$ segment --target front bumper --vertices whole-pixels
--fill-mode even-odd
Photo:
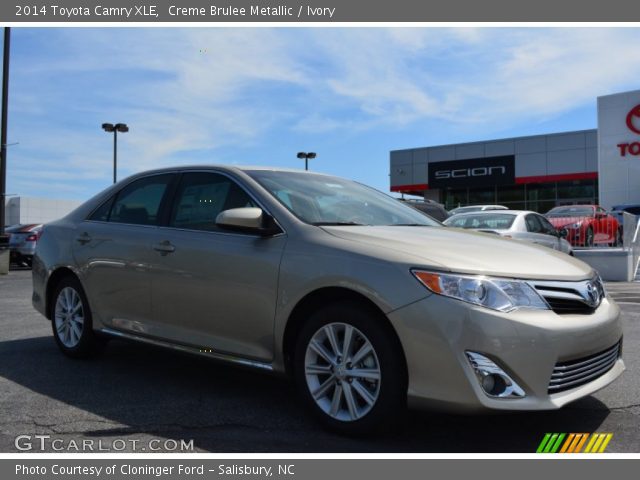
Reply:
[[[494,311],[433,294],[422,300],[392,312],[388,315],[397,332],[405,352],[409,376],[408,398],[410,406],[445,409],[455,411],[502,410],[552,410],[590,394],[606,386],[621,374],[625,367],[620,357],[609,371],[587,383],[559,393],[549,394],[548,389],[554,366],[559,362],[568,362],[590,356],[609,348],[621,340],[622,328],[619,318],[619,308],[609,298],[605,298],[598,309],[592,314],[559,315],[549,310],[519,310],[508,313]],[[465,351],[477,352],[491,358],[521,386],[527,396],[517,399],[501,399],[488,396],[482,389],[466,356]]]

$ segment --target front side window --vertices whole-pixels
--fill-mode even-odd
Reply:
[[[545,218],[541,216],[536,216],[536,217],[540,223],[541,224],[543,233],[551,235],[555,235],[556,231],[552,224]]]
[[[157,225],[159,221],[159,213],[162,200],[169,184],[174,174],[163,174],[143,178],[133,182],[120,191],[117,195],[109,214],[108,219],[109,222],[142,225]]]
[[[177,190],[170,220],[169,226],[177,228],[196,230],[213,231],[220,230],[216,225],[216,218],[220,212],[233,208],[258,207],[247,193],[233,181],[226,176],[214,173],[198,172],[192,172],[183,174]]]
[[[528,232],[535,233],[542,233],[542,228],[538,219],[535,215],[531,215],[531,214],[526,216],[525,220],[527,229]]]

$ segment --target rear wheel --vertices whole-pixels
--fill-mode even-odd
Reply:
[[[93,330],[91,312],[85,295],[81,285],[77,278],[69,276],[61,279],[54,291],[54,298],[51,315],[53,335],[58,346],[63,353],[71,357],[86,357],[96,352],[103,345],[103,340],[97,337]]]
[[[403,357],[397,342],[372,311],[355,304],[343,305],[330,305],[313,314],[298,336],[294,358],[294,373],[298,389],[307,404],[325,426],[342,433],[357,434],[380,429],[401,417],[406,409],[406,370]]]

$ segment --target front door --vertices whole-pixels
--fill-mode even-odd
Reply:
[[[266,361],[271,360],[273,355],[273,335],[280,261],[286,241],[285,234],[268,237],[253,234],[225,231],[216,226],[215,219],[220,212],[231,208],[256,207],[257,203],[232,179],[225,175],[212,172],[188,172],[183,174],[176,191],[168,225],[160,228],[159,250],[154,253],[152,281],[152,297],[154,326],[159,336],[169,338],[176,342],[224,353]]]

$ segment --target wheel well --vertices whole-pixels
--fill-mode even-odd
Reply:
[[[400,341],[394,328],[382,310],[374,303],[362,294],[349,289],[338,287],[326,287],[307,294],[294,308],[289,317],[285,330],[283,340],[283,354],[286,370],[289,375],[292,370],[292,362],[296,339],[306,319],[315,311],[331,303],[347,303],[357,304],[362,308],[370,311],[372,315],[389,333],[389,339],[396,344],[397,349],[402,355],[402,362],[405,367],[405,375],[407,371],[406,361]]]
[[[51,312],[52,302],[52,297],[54,290],[62,278],[69,277],[73,277],[77,278],[76,274],[70,269],[66,267],[62,267],[55,270],[50,276],[47,283],[46,292],[46,317],[51,320],[52,318]]]

